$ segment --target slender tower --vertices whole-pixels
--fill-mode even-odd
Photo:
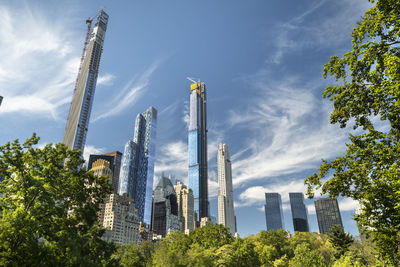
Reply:
[[[157,110],[151,106],[144,112],[137,115],[135,123],[134,138],[126,143],[121,163],[120,175],[118,191],[120,195],[127,194],[135,201],[140,221],[150,225],[151,221],[152,197],[154,173],[155,150],[157,115]]]
[[[189,178],[189,188],[193,189],[194,203],[194,208],[196,215],[196,221],[200,222],[201,218],[208,217],[208,208],[209,204],[208,199],[208,187],[207,152],[207,134],[206,111],[206,88],[204,83],[195,82],[190,85],[190,116],[188,141],[189,163],[188,180]]]
[[[289,193],[293,223],[294,231],[305,232],[309,232],[308,214],[306,205],[305,204],[304,200],[304,196],[302,192],[294,193]]]
[[[279,193],[265,193],[266,202],[265,209],[266,221],[267,229],[268,231],[272,230],[276,230],[276,231],[283,227],[284,230],[284,222],[283,217],[282,204],[281,197]]]
[[[218,147],[218,182],[219,186],[218,201],[218,211],[219,223],[225,226],[230,228],[231,235],[234,235],[236,230],[236,225],[234,211],[233,191],[232,180],[231,160],[230,159],[229,147],[225,144],[220,143]]]
[[[69,149],[84,149],[90,116],[95,90],[99,67],[100,60],[102,52],[106,29],[109,16],[101,9],[96,19],[97,20],[92,32],[88,46],[86,51],[86,43],[85,41],[84,55],[78,74],[68,118],[63,140],[63,143],[67,145]],[[87,20],[90,29],[91,20]]]

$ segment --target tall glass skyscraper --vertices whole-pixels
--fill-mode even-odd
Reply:
[[[303,193],[289,193],[293,223],[294,231],[305,232],[309,232],[308,215],[306,207],[304,200],[304,196]]]
[[[273,230],[277,230],[281,228],[284,228],[282,205],[281,197],[279,193],[265,193],[266,202],[265,209],[266,221],[267,229],[268,231]]]
[[[341,216],[337,200],[338,199],[322,198],[314,202],[318,223],[320,233],[325,234],[331,233],[330,232],[330,230],[333,225],[338,225],[342,227],[343,227]]]
[[[188,176],[189,182],[189,188],[193,189],[194,201],[194,209],[196,213],[196,221],[199,222],[201,218],[208,217],[208,210],[209,206],[208,197],[208,176],[207,153],[207,131],[206,108],[206,88],[204,83],[196,82],[198,83],[192,83],[190,87],[190,114],[188,142],[189,166]]]
[[[89,122],[92,105],[93,102],[99,67],[108,20],[108,15],[101,9],[96,19],[97,20],[92,32],[87,50],[79,72],[71,104],[64,136],[63,141],[70,149],[84,149]]]
[[[118,192],[120,195],[127,194],[134,200],[138,211],[139,220],[149,225],[151,222],[151,216],[152,196],[154,173],[155,147],[157,118],[157,110],[151,107],[142,113],[137,115],[135,125],[133,140],[129,140],[125,145],[123,157],[122,157]]]

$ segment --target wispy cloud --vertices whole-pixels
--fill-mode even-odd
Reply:
[[[62,25],[69,25],[65,19],[50,21],[50,17],[43,14],[39,11],[30,9],[25,6],[17,10],[0,5],[0,56],[1,60],[0,71],[0,92],[4,97],[1,116],[17,113],[27,116],[37,116],[50,117],[54,119],[60,119],[59,108],[70,101],[70,97],[78,68],[79,60],[71,43],[74,39],[73,33]]]
[[[97,86],[102,85],[112,85],[114,80],[116,79],[115,75],[108,73],[107,73],[103,75],[99,75],[97,81]]]
[[[84,151],[83,156],[86,162],[88,162],[90,154],[102,154],[106,151],[105,150],[104,148],[99,148],[91,145],[87,145],[84,147]]]
[[[163,171],[166,176],[170,174],[178,179],[183,181],[187,185],[188,162],[187,153],[188,150],[186,142],[178,141],[177,142],[173,142],[163,145],[158,149],[157,147],[157,152],[155,168],[154,175],[160,177]]]
[[[150,77],[154,72],[160,65],[162,61],[156,61],[141,75],[139,77],[135,76],[125,85],[120,94],[111,100],[109,104],[105,110],[102,114],[97,116],[92,122],[102,119],[114,116],[122,112],[133,105],[142,95],[148,87],[150,83]]]
[[[244,186],[248,183],[257,180],[268,179],[287,174],[293,174],[316,167],[322,158],[327,158],[337,154],[343,149],[346,138],[346,133],[329,124],[329,105],[313,95],[314,87],[321,87],[321,82],[315,81],[304,85],[304,89],[299,87],[300,82],[294,77],[288,77],[284,82],[266,82],[270,76],[264,70],[262,74],[252,78],[250,83],[263,94],[252,102],[249,109],[245,112],[237,111],[232,111],[229,121],[233,128],[239,128],[243,126],[244,132],[249,138],[244,145],[244,150],[237,152],[241,155],[233,155],[234,160],[232,164],[233,170],[233,183],[237,186]]]

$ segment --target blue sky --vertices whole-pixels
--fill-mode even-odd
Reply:
[[[351,48],[351,29],[369,7],[367,0],[239,1],[0,1],[0,93],[4,98],[0,111],[0,144],[18,138],[23,141],[35,131],[41,138],[41,144],[61,142],[62,140],[86,31],[85,19],[94,16],[102,6],[110,16],[84,154],[123,151],[123,146],[133,135],[134,121],[137,114],[153,105],[159,112],[157,135],[155,174],[156,180],[163,172],[187,183],[187,130],[189,91],[187,76],[199,78],[206,83],[208,111],[209,196],[212,214],[217,215],[217,177],[216,158],[218,143],[223,141],[231,148],[235,209],[239,233],[242,237],[266,229],[264,208],[264,192],[280,192],[282,196],[286,229],[293,232],[288,192],[305,192],[303,179],[314,172],[322,159],[330,159],[343,153],[348,133],[336,125],[329,125],[330,102],[321,98],[322,90],[334,81],[322,79],[323,64],[333,55],[341,55]],[[356,203],[350,199],[340,199],[339,203],[346,231],[358,236],[356,225],[352,218]],[[307,201],[311,231],[317,231],[318,227],[312,199]]]

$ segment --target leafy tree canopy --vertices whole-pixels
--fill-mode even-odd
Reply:
[[[17,140],[0,147],[0,175],[4,176],[4,180],[0,185],[0,246],[0,266],[69,266],[73,265],[96,266],[106,264],[113,251],[113,245],[107,243],[101,239],[103,231],[97,224],[97,214],[99,205],[111,189],[107,177],[95,177],[91,172],[87,172],[82,165],[84,161],[81,156],[81,151],[74,151],[69,149],[63,144],[49,144],[42,148],[36,148],[39,138],[34,134],[21,145]]]
[[[323,160],[318,172],[307,178],[305,182],[308,186],[308,196],[313,197],[314,189],[322,189],[323,194],[328,193],[334,197],[341,195],[358,200],[363,206],[362,213],[356,217],[359,225],[372,235],[382,258],[395,265],[400,264],[399,246],[400,240],[400,123],[400,0],[369,0],[376,5],[366,12],[352,32],[352,50],[346,53],[341,57],[333,56],[325,66],[324,73],[325,78],[329,75],[336,79],[337,85],[328,86],[323,92],[323,96],[333,102],[334,109],[330,117],[331,123],[338,123],[342,128],[354,122],[353,128],[358,130],[350,136],[346,154],[331,161]],[[324,180],[332,175],[332,179]]]

